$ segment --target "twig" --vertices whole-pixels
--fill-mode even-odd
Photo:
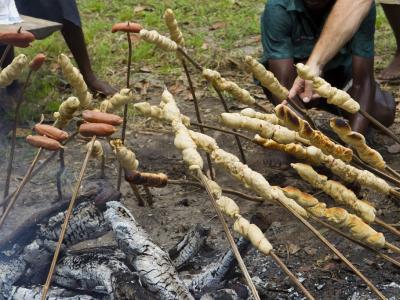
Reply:
[[[22,190],[25,185],[29,180],[31,174],[39,158],[43,148],[39,148],[29,168],[22,181],[18,187],[15,193],[12,197],[8,203],[6,208],[1,217],[0,222],[0,229],[4,223],[5,220],[15,203]]]
[[[271,256],[271,257],[285,273],[290,279],[302,292],[306,297],[308,299],[315,299],[299,280],[297,278],[287,267],[283,262],[274,252],[275,251],[270,251],[269,255]]]
[[[147,202],[150,207],[152,207],[154,202],[153,199],[153,195],[152,195],[148,186],[143,186],[143,188],[146,194],[147,198]]]
[[[385,245],[386,248],[389,249],[397,254],[400,254],[400,248],[399,248],[396,246],[390,243],[386,242]]]
[[[316,222],[340,235],[345,238],[372,252],[377,255],[389,262],[400,268],[400,262],[394,259],[387,255],[382,253],[366,244],[355,239],[349,235],[343,232],[331,225],[315,217],[311,216],[311,219]]]
[[[55,251],[46,282],[42,290],[41,300],[45,300],[47,295],[48,290],[49,290],[52,278],[58,258],[61,248],[62,244],[68,225],[69,220],[71,216],[80,188],[81,184],[93,147],[94,143],[96,139],[96,136],[93,136],[90,142],[86,156],[82,165],[78,180],[75,186],[74,192],[70,201],[68,209],[65,215],[64,222],[62,226],[59,238]]]
[[[131,69],[132,53],[132,41],[131,41],[129,32],[127,32],[128,50],[127,72],[126,85],[127,88],[130,88],[130,73]],[[123,121],[121,137],[122,142],[124,143],[125,139],[127,122],[128,104],[125,104],[124,106]],[[118,171],[117,190],[120,191],[122,175],[122,167],[120,163],[119,166]],[[128,25],[129,27],[129,23],[128,21]]]
[[[4,191],[3,197],[4,199],[8,196],[9,192],[9,187],[10,183],[14,157],[15,152],[17,127],[19,122],[20,110],[21,105],[23,101],[23,97],[30,81],[33,70],[29,68],[29,72],[26,79],[22,89],[17,100],[17,102],[13,123],[12,134],[11,145],[8,163],[7,169],[7,173]]]
[[[250,276],[246,267],[231,233],[229,229],[222,213],[218,207],[215,199],[208,184],[206,177],[199,168],[196,174],[199,180],[204,186],[211,202],[223,227],[226,236],[228,240],[234,254],[238,262],[240,268],[252,293],[254,298],[260,300],[257,290]]]
[[[65,167],[64,150],[62,147],[59,152],[60,167],[58,173],[57,171],[56,179],[56,183],[58,195],[58,198],[60,201],[63,200],[62,182],[61,178],[63,173],[64,173]]]
[[[195,91],[190,74],[190,73],[186,64],[186,62],[184,59],[180,59],[183,68],[187,78],[190,90],[194,104],[196,114],[197,122],[201,124],[202,124],[202,121],[201,114],[197,98],[195,92]],[[214,173],[210,156],[207,152],[206,157],[211,179],[214,179]],[[200,132],[204,134],[204,128],[200,126]]]
[[[400,237],[400,231],[399,231],[395,228],[389,224],[388,224],[381,219],[377,217],[375,219],[375,223],[389,231],[393,234],[397,236],[398,237]]]
[[[100,178],[103,179],[106,177],[105,174],[105,163],[106,157],[105,159],[105,155],[104,152],[101,156],[101,167]]]

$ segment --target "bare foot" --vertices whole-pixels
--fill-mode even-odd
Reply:
[[[400,50],[395,56],[389,66],[384,69],[377,77],[378,79],[383,81],[400,80]]]
[[[86,76],[85,81],[91,91],[95,92],[108,96],[115,94],[118,90],[110,85],[110,84],[104,81],[100,80],[96,77],[93,75],[94,76],[87,77]]]

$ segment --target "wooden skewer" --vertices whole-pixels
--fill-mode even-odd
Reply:
[[[60,166],[58,171],[56,175],[56,182],[58,197],[59,201],[62,201],[63,199],[62,182],[61,178],[63,173],[64,173],[65,167],[64,150],[62,147],[59,151],[59,162]]]
[[[397,178],[398,179],[400,179],[400,174],[395,170],[389,166],[387,166],[386,165],[385,170],[393,176]]]
[[[8,203],[7,206],[0,219],[0,228],[1,228],[9,213],[13,207],[17,200],[23,188],[29,180],[33,170],[35,166],[38,161],[40,156],[43,149],[44,148],[39,148],[29,168],[22,181]]]
[[[398,143],[400,144],[400,140],[391,130],[386,127],[376,119],[369,114],[369,113],[364,110],[360,108],[360,109],[358,112],[371,122],[374,125],[379,128],[382,132],[386,134]]]
[[[306,297],[308,299],[315,299],[310,293],[304,286],[297,278],[287,267],[283,262],[274,252],[275,251],[270,251],[269,255],[271,256],[271,257],[285,273],[285,274],[289,276],[290,280],[299,288]]]
[[[223,187],[222,192],[224,193],[234,195],[250,201],[258,203],[263,202],[264,202],[264,199],[260,197],[249,195],[235,190],[229,189],[224,189]],[[176,180],[168,179],[168,184],[185,185],[190,185],[205,189],[203,185],[198,183],[199,182],[184,180]]]
[[[293,214],[304,225],[319,239],[337,256],[360,278],[364,281],[371,290],[381,299],[387,299],[373,284],[366,276],[362,273],[332,244],[324,237],[305,219],[290,207],[281,201],[278,201],[279,203]]]
[[[386,242],[385,245],[386,248],[389,249],[397,254],[400,254],[400,248],[399,248],[396,246],[390,243]]]
[[[198,70],[202,72],[203,71],[203,67],[199,65],[195,60],[190,57],[182,47],[178,47],[177,51],[181,54],[198,69]],[[224,97],[219,89],[218,89],[213,85],[212,85],[218,96],[225,111],[226,112],[230,112],[229,108]],[[234,136],[241,156],[242,163],[246,163],[246,160],[242,145],[238,136]]]
[[[132,43],[129,32],[127,32],[128,50],[127,72],[126,77],[126,88],[130,89],[130,74],[131,70],[132,54]],[[123,117],[123,121],[121,137],[122,142],[124,143],[125,139],[127,122],[128,106],[128,104],[125,104],[124,107]],[[120,191],[122,176],[122,168],[121,164],[119,164],[118,175],[117,186],[117,190]],[[129,26],[129,21],[128,23],[128,28]]]
[[[314,221],[331,230],[345,238],[361,246],[379,256],[389,262],[393,264],[397,267],[400,268],[400,262],[394,259],[387,255],[382,253],[366,244],[355,239],[349,235],[341,231],[335,227],[315,217],[311,216],[310,218]]]
[[[80,188],[83,178],[93,147],[94,143],[96,139],[96,136],[93,136],[90,142],[86,156],[82,165],[78,180],[75,186],[74,192],[70,201],[68,209],[65,216],[64,222],[62,226],[59,238],[48,274],[45,285],[43,286],[41,300],[46,300],[47,293],[50,287],[51,282],[58,258],[61,248],[64,237],[67,230],[68,224],[77,198],[79,193]]]
[[[389,224],[388,224],[381,219],[377,217],[375,219],[375,223],[389,231],[393,234],[397,236],[398,237],[400,237],[400,231],[399,231],[394,227]]]
[[[249,274],[246,266],[242,258],[235,242],[222,213],[218,207],[215,199],[208,184],[207,179],[200,169],[197,169],[196,175],[198,179],[204,186],[206,190],[210,200],[219,219],[223,227],[223,229],[230,245],[235,256],[238,262],[240,268],[252,293],[254,298],[260,300],[257,290]]]
[[[9,52],[11,51],[12,47],[10,44],[8,44],[0,59],[0,68],[2,68],[2,66]]]
[[[190,122],[191,125],[197,126],[201,128],[206,128],[214,130],[237,136],[251,142],[254,142],[253,139],[245,135],[238,133],[238,132],[225,129],[219,127],[206,124],[202,123]]]
[[[137,185],[134,184],[129,182],[129,186],[130,185],[135,196],[138,202],[138,205],[141,206],[145,206],[145,203],[143,199],[140,194],[140,192],[137,186]]]
[[[202,125],[202,119],[199,105],[195,91],[189,71],[185,60],[183,59],[179,59],[181,63],[188,81],[189,87],[192,97],[196,114],[197,122]],[[215,179],[214,178],[214,173],[210,156],[207,152],[206,157],[211,180]],[[204,128],[200,126],[200,132],[204,134]]]
[[[33,70],[29,68],[29,71],[20,94],[19,94],[15,111],[15,114],[13,122],[12,134],[10,151],[7,169],[7,173],[6,178],[4,192],[3,197],[4,199],[8,196],[9,192],[9,188],[13,166],[16,142],[16,134],[19,121],[20,113],[20,108],[23,101],[23,97],[24,95],[31,78]]]

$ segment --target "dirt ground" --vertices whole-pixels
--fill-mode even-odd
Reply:
[[[374,297],[366,288],[365,284],[359,279],[336,258],[298,221],[282,208],[266,203],[258,204],[234,197],[244,215],[249,217],[256,212],[261,212],[273,223],[266,235],[273,245],[277,253],[317,299],[373,299]],[[205,248],[183,274],[187,279],[224,253],[229,247],[215,213],[204,191],[190,186],[170,185],[160,189],[150,189],[154,199],[154,207],[139,207],[129,186],[123,182],[122,189],[125,204],[130,208],[134,215],[158,244],[167,249],[174,245],[186,232],[198,223],[209,225],[212,229]],[[140,163],[139,171],[165,172],[171,179],[192,179],[186,170],[179,152],[174,148],[173,137],[168,126],[136,116],[130,119],[127,135],[127,145],[134,150]],[[384,294],[392,299],[400,298],[400,273],[394,266],[362,248],[351,243],[315,224],[322,234],[350,259]],[[288,279],[269,257],[265,257],[253,250],[244,258],[253,279],[262,290],[261,294],[263,299],[299,299],[303,298],[294,289]],[[55,175],[58,169],[57,161],[53,160],[25,189],[10,217],[10,223],[20,221],[27,212],[46,205],[56,196]],[[272,185],[286,186],[292,185],[310,193],[317,192],[299,178],[295,172],[289,168],[284,169],[271,166],[268,153],[259,146],[243,141],[248,165],[255,170],[263,174]],[[64,190],[68,191],[72,189],[78,175],[80,166],[84,157],[84,142],[77,137],[66,149],[66,171],[63,176]],[[164,82],[158,77],[150,73],[139,73],[135,78],[137,92],[142,92],[142,100],[158,105]],[[209,124],[218,124],[218,114],[224,111],[217,98],[210,92],[204,93],[206,87],[204,82],[198,82],[197,86],[204,121]],[[378,194],[362,190],[361,195],[377,206],[379,217],[389,223],[399,222],[399,207],[394,205],[391,200]],[[14,176],[11,191],[18,185],[32,158],[35,150],[28,146],[21,137],[18,141]],[[380,151],[390,166],[400,170],[399,154],[390,154],[386,148],[394,143],[388,138],[373,130],[368,137],[369,142]],[[193,102],[189,100],[187,89],[182,89],[182,81],[168,78],[165,83],[175,94],[181,111],[195,120]],[[272,111],[272,106],[264,100],[260,89],[253,84],[251,78],[236,69],[234,65],[224,74],[228,77],[234,76],[236,81],[251,91],[256,98]],[[222,186],[253,194],[236,182],[220,168],[216,168],[217,180]],[[206,132],[216,138],[221,147],[237,155],[238,153],[234,138],[214,131]],[[106,176],[111,182],[116,182],[117,166],[109,147],[107,146]],[[319,111],[311,112],[321,126],[325,128],[330,116]],[[112,236],[109,234],[96,241],[86,242],[82,247],[112,243]],[[91,160],[86,176],[93,177],[99,176],[99,163]],[[384,232],[388,241],[400,246],[400,239],[380,228],[376,228]],[[0,182],[4,182],[5,162],[0,165]],[[235,111],[243,107],[229,100],[230,110]],[[317,194],[320,200],[332,204],[331,200],[325,194]],[[400,135],[400,119],[391,128]],[[238,276],[243,283],[239,268],[234,276]],[[390,86],[385,88],[396,90],[398,86]],[[400,260],[400,255],[391,254],[391,256]],[[50,154],[46,152],[42,159]]]

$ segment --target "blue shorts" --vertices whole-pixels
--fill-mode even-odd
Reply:
[[[81,22],[77,5],[75,0],[16,0],[16,5],[19,12],[21,14],[29,16],[48,20],[61,23],[65,23],[65,20],[71,22],[77,26],[81,27]]]

